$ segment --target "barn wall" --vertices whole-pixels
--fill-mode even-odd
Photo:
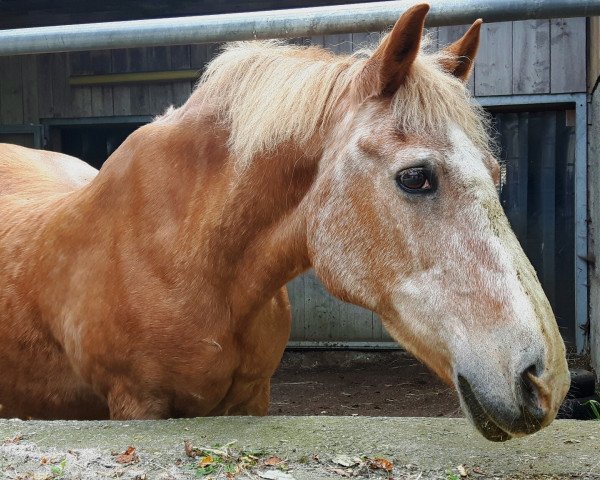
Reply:
[[[68,80],[71,75],[83,75],[147,71],[201,69],[216,51],[215,45],[187,45],[172,47],[157,47],[0,58],[0,126],[42,123],[52,119],[73,119],[120,116],[143,116],[160,114],[170,105],[179,105],[185,101],[192,89],[192,81],[163,84],[145,84],[120,86],[70,87]],[[469,87],[474,96],[532,95],[582,92],[586,91],[585,58],[586,22],[584,18],[495,23],[483,25],[481,46]],[[292,281],[289,286],[294,318],[291,341],[314,342],[387,342],[391,340],[376,317],[371,312],[341,302],[327,294],[311,272]],[[350,53],[379,38],[377,33],[320,36],[295,40],[296,42],[317,44],[341,53]],[[431,47],[437,48],[452,42],[466,31],[467,26],[437,27],[429,30]]]
[[[589,128],[588,162],[589,214],[590,219],[589,228],[589,257],[595,261],[590,264],[589,287],[589,297],[590,345],[593,364],[600,377],[600,266],[597,262],[600,257],[600,91],[596,88],[592,95],[590,104],[592,123]]]
[[[590,347],[592,362],[600,380],[600,266],[598,262],[600,258],[600,90],[597,85],[600,80],[600,16],[590,20],[588,86],[591,94],[590,109],[590,117],[591,121],[588,134],[588,169],[589,215],[590,220],[589,227],[589,258],[594,261],[590,262],[589,288],[589,295]]]
[[[167,106],[184,102],[192,89],[192,82],[188,81],[163,85],[103,86],[69,86],[68,81],[70,75],[79,75],[169,70],[201,69],[214,53],[215,47],[211,45],[172,46],[24,56],[0,57],[0,125],[13,125],[37,123],[42,119],[95,117],[119,115],[151,115],[161,113]],[[584,18],[537,20],[488,24],[483,26],[481,46],[473,76],[469,84],[471,91],[477,96],[512,95],[584,92],[586,88],[585,36],[586,26]],[[307,43],[317,44],[341,53],[349,53],[377,38],[377,34],[358,34],[319,36],[303,40]],[[430,28],[432,48],[451,43],[465,32],[466,26]]]

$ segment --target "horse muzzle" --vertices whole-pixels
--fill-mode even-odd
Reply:
[[[499,442],[534,433],[552,422],[556,415],[558,408],[568,389],[568,381],[553,389],[539,372],[541,368],[532,364],[518,374],[512,386],[508,386],[511,392],[511,396],[497,395],[497,389],[477,387],[479,382],[470,383],[466,375],[458,374],[456,383],[463,408],[478,430],[486,439]],[[559,397],[554,399],[553,394]]]

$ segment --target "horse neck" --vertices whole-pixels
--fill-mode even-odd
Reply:
[[[226,148],[227,131],[216,127],[212,118],[193,115],[169,122],[161,121],[144,127],[130,137],[111,157],[82,197],[97,215],[107,216],[105,223],[113,226],[112,235],[118,248],[136,249],[163,279],[173,285],[180,285],[195,297],[208,286],[220,296],[226,296],[232,313],[247,314],[267,300],[284,284],[309,266],[306,244],[305,210],[301,205],[316,176],[317,161],[304,158],[292,145],[276,154],[259,156],[241,171],[237,169]]]

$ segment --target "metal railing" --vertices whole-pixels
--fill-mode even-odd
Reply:
[[[0,31],[0,56],[147,46],[161,46],[273,38],[287,38],[326,34],[361,32],[382,30],[392,25],[402,12],[419,1],[407,0],[281,10],[200,16],[72,25],[4,30]],[[600,15],[600,0],[434,0],[426,22],[430,26],[466,24],[480,18],[487,22],[566,17],[580,17]]]

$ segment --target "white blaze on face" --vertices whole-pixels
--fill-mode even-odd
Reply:
[[[399,316],[407,322],[403,327],[408,328],[411,336],[428,337],[440,347],[452,352],[454,366],[459,369],[476,369],[479,364],[482,376],[487,376],[490,383],[495,373],[502,373],[496,380],[498,389],[506,377],[512,377],[516,369],[521,367],[516,351],[535,350],[535,356],[543,351],[539,320],[526,290],[541,290],[540,285],[524,286],[518,272],[528,262],[501,208],[495,186],[482,154],[459,127],[451,126],[447,132],[451,146],[443,158],[439,158],[440,152],[431,151],[429,156],[438,155],[437,167],[440,183],[439,197],[431,200],[438,202],[437,217],[423,219],[432,224],[431,239],[411,238],[409,229],[406,234],[415,251],[426,248],[433,259],[433,267],[398,278],[395,290],[395,306]],[[418,201],[413,208],[419,208]]]

